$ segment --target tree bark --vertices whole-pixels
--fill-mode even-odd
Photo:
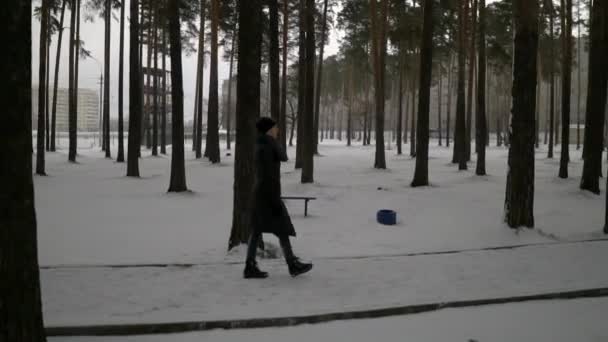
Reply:
[[[50,151],[55,152],[56,150],[56,122],[57,102],[57,98],[58,82],[60,65],[61,51],[63,35],[64,27],[65,11],[67,0],[63,0],[59,28],[58,37],[57,54],[56,59],[54,80],[53,95],[53,100],[51,116],[51,132]]]
[[[153,117],[152,119],[153,123],[152,130],[152,156],[158,156],[158,146],[159,106],[158,99],[159,101],[158,66],[158,28],[159,22],[158,3],[156,0],[152,6],[153,15],[152,16],[153,20],[151,24],[153,25],[153,48],[152,46],[153,54],[153,91],[152,95],[153,97],[152,106],[153,104],[152,113]]]
[[[237,64],[237,81],[236,126],[233,208],[233,216],[231,232],[228,244],[228,249],[246,243],[250,233],[251,201],[255,173],[254,152],[256,135],[255,123],[260,113],[260,80],[262,24],[262,0],[238,0],[238,13],[247,13],[247,15],[239,15],[238,46],[239,56]]]
[[[547,158],[552,159],[554,154],[555,112],[555,75],[554,60],[555,56],[554,41],[554,10],[552,4],[548,10],[549,19],[550,41],[550,58],[549,56],[550,64],[550,97],[549,99],[550,103],[549,112],[550,110],[549,139],[548,154]]]
[[[180,4],[182,0],[169,0],[169,10],[168,14],[169,20],[170,48],[171,57],[172,97],[172,147],[171,170],[170,184],[168,192],[180,192],[187,191],[185,170],[184,149],[184,133],[183,110],[183,87],[181,45],[181,29],[179,11]]]
[[[561,0],[562,44],[563,47],[562,56],[562,131],[561,150],[559,176],[561,178],[568,178],[569,148],[570,138],[569,134],[570,126],[571,87],[572,50],[572,0]]]
[[[279,29],[278,0],[268,0],[269,14],[269,43],[270,41],[269,55],[270,89],[271,87],[270,96],[270,108],[271,118],[278,123],[280,119],[280,74],[279,76],[280,64],[279,57],[280,53],[279,48]]]
[[[110,79],[110,56],[111,40],[112,0],[105,0],[105,36],[104,59],[104,89],[103,110],[104,126],[105,158],[111,158],[110,137]]]
[[[124,98],[124,36],[125,14],[125,4],[123,1],[121,4],[120,32],[119,53],[118,99],[118,143],[117,162],[124,162]]]
[[[312,183],[314,180],[314,140],[315,136],[314,131],[314,91],[315,51],[315,25],[314,16],[316,9],[315,4],[315,0],[306,0],[306,53],[305,70],[306,74],[305,79],[305,100],[303,124],[304,142],[302,152],[302,165],[301,184]]]
[[[37,138],[36,167],[36,174],[41,175],[46,175],[45,168],[45,124],[46,102],[46,92],[45,88],[46,82],[46,71],[48,32],[48,26],[50,11],[49,0],[42,0],[40,32],[39,51],[40,55],[39,62],[39,72],[38,107]]]
[[[228,90],[227,113],[227,129],[226,127],[227,134],[226,139],[227,137],[227,149],[230,150],[231,148],[231,133],[232,125],[231,127],[232,117],[232,83],[234,60],[235,53],[237,34],[237,26],[235,25],[233,32],[232,42],[232,46],[230,54],[229,78],[228,81]],[[284,135],[283,131],[281,131],[281,134]]]
[[[452,163],[459,163],[459,170],[467,170],[466,147],[466,133],[465,112],[466,108],[465,99],[465,87],[466,49],[465,45],[466,29],[466,2],[469,0],[460,0],[459,12],[458,55],[458,68],[457,91],[456,116],[456,120],[454,136],[455,137],[453,158]]]
[[[199,66],[198,75],[199,79],[196,116],[195,125],[195,144],[196,158],[199,159],[203,157],[202,144],[203,108],[204,90],[204,45],[205,23],[205,0],[201,0],[200,24],[199,41]]]
[[[74,82],[75,60],[75,47],[76,43],[75,39],[76,35],[75,33],[76,29],[76,9],[77,5],[76,0],[72,0],[71,3],[70,25],[69,62],[69,78],[68,101],[68,110],[69,116],[68,120],[69,132],[69,154],[68,158],[70,162],[76,162],[77,138],[76,115],[76,111],[74,107]]]
[[[313,140],[314,148],[314,154],[317,155],[319,154],[318,147],[319,138],[318,134],[319,132],[320,110],[320,103],[322,80],[323,73],[324,53],[324,49],[326,41],[327,12],[328,10],[328,0],[324,0],[321,37],[319,57],[317,69],[317,74],[315,90],[314,120],[314,136]]]
[[[475,79],[476,51],[476,33],[477,11],[477,0],[472,0],[473,4],[471,14],[471,19],[470,23],[471,27],[470,33],[471,35],[470,39],[469,58],[468,85],[466,107],[466,143],[465,147],[466,159],[467,162],[471,160],[472,125],[473,92]]]
[[[442,87],[443,75],[442,70],[441,71],[442,66],[440,62],[438,69],[439,73],[438,77],[437,94],[437,107],[438,121],[437,125],[438,129],[437,128],[438,134],[438,145],[441,146],[443,145],[442,140],[443,140],[442,133]]]
[[[487,126],[486,119],[486,62],[485,29],[486,25],[485,20],[485,13],[486,9],[485,0],[479,0],[479,23],[478,46],[478,50],[479,54],[478,63],[477,94],[476,117],[476,147],[477,157],[476,174],[480,176],[486,175],[485,161],[486,149]],[[535,136],[538,137],[538,136],[535,132]]]
[[[304,116],[306,97],[306,28],[306,0],[299,0],[299,34],[298,69],[298,94],[297,117],[297,127],[296,154],[295,169],[302,169],[303,160],[304,128]]]
[[[596,194],[600,194],[599,183],[603,148],[604,112],[606,104],[608,69],[605,62],[608,57],[608,33],[606,27],[608,23],[608,3],[604,1],[594,1],[591,14],[588,91],[587,98],[583,153],[584,162],[580,188]]]
[[[139,15],[139,0],[130,0],[130,24],[129,61],[130,65],[129,70],[129,127],[128,144],[127,167],[127,177],[139,177],[139,159],[141,126],[142,118],[142,103],[141,98],[142,94],[141,83],[141,67],[140,62],[141,60],[139,50],[140,44],[139,40],[140,36]]]
[[[212,163],[216,164],[220,162],[219,125],[219,105],[218,82],[218,37],[219,15],[219,0],[211,0],[211,45],[210,70],[209,93],[207,118],[208,116],[207,129],[207,140],[208,144],[206,146],[207,156]]]
[[[378,169],[386,169],[386,165],[384,137],[385,103],[384,99],[385,79],[386,34],[387,26],[387,9],[388,5],[387,0],[381,0],[380,5],[380,16],[378,17],[377,5],[376,0],[371,0],[371,7],[370,5],[371,17],[372,47],[372,59],[374,68],[375,102],[375,119],[376,123],[375,128],[375,133],[376,147],[374,167]]]
[[[511,121],[511,132],[508,162],[508,169],[505,206],[505,220],[509,227],[516,229],[523,226],[530,228],[534,227],[533,205],[534,201],[534,146],[535,94],[537,69],[538,27],[538,1],[514,0],[513,3],[515,32],[514,51],[513,92],[513,107]]]
[[[3,107],[0,122],[3,132],[0,136],[0,186],[2,190],[0,197],[0,260],[0,273],[2,277],[0,284],[0,341],[39,342],[46,341],[43,323],[37,245],[37,233],[32,172],[32,100],[31,96],[32,78],[32,32],[31,28],[32,8],[32,1],[8,0],[3,2],[2,22],[4,26],[3,33],[6,45],[0,58],[0,71],[2,75]],[[48,5],[48,0],[44,0],[43,7]],[[46,60],[41,58],[41,64]]]
[[[282,77],[281,108],[279,120],[279,126],[280,130],[279,135],[279,140],[284,150],[287,148],[287,131],[286,133],[287,126],[286,122],[287,114],[287,80],[288,46],[289,20],[288,6],[289,0],[283,0],[283,48],[282,71]]]
[[[167,85],[166,81],[167,77],[166,60],[167,43],[167,39],[166,35],[167,27],[166,23],[163,19],[162,32],[162,70],[163,74],[162,79],[162,100],[161,104],[162,108],[161,133],[161,154],[166,154],[166,147],[167,143],[166,139],[167,123]]]
[[[425,186],[429,186],[428,172],[429,125],[430,97],[432,74],[433,40],[433,6],[434,0],[424,0],[423,11],[423,27],[420,54],[420,64],[418,114],[417,141],[416,164],[414,178],[411,184],[412,187]]]

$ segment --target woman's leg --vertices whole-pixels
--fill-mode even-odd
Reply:
[[[256,231],[252,231],[249,241],[248,245],[246,262],[249,264],[255,264],[256,262],[256,257],[257,249],[262,233]]]
[[[287,264],[289,264],[293,262],[296,258],[293,252],[292,246],[290,242],[289,236],[285,235],[286,236],[280,236],[279,239],[280,245],[283,251],[284,256]]]

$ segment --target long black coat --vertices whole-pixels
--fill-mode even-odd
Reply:
[[[287,210],[281,198],[280,167],[280,163],[289,160],[285,152],[275,139],[267,135],[260,135],[256,141],[255,152],[256,179],[254,186],[254,193],[252,207],[252,227],[255,232],[272,233],[278,236],[295,236],[296,233]]]

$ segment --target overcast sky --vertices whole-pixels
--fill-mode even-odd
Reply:
[[[79,75],[79,88],[87,88],[99,91],[99,76],[103,69],[104,35],[104,26],[102,18],[96,17],[94,22],[81,22],[81,38],[85,43],[84,47],[89,50],[94,58],[81,60]],[[189,56],[183,53],[184,99],[184,114],[186,122],[192,118],[196,77],[196,54]],[[111,51],[111,116],[116,117],[117,113],[119,39],[119,21],[112,20]],[[38,85],[39,55],[39,45],[40,25],[37,18],[32,18],[32,81],[34,85]],[[69,29],[65,29],[63,39],[60,63],[59,88],[68,88],[68,45]],[[128,113],[129,31],[127,19],[125,39],[125,113]],[[220,88],[223,80],[228,79],[229,63],[222,60],[223,52],[220,50],[219,79]],[[57,49],[57,35],[54,35],[50,52],[51,60],[51,86],[54,79],[55,60]],[[326,48],[326,56],[336,53],[338,46],[335,33],[331,33],[330,46]],[[204,92],[206,98],[208,93],[208,83],[209,71],[205,68],[204,79]],[[66,10],[65,27],[69,27],[69,11]],[[127,18],[129,8],[127,0]],[[119,17],[118,10],[114,16]],[[236,74],[236,64],[233,70]]]

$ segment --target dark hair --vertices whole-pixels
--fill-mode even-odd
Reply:
[[[259,133],[261,134],[265,134],[276,125],[276,123],[272,118],[266,117],[261,117],[256,123],[256,127]]]

